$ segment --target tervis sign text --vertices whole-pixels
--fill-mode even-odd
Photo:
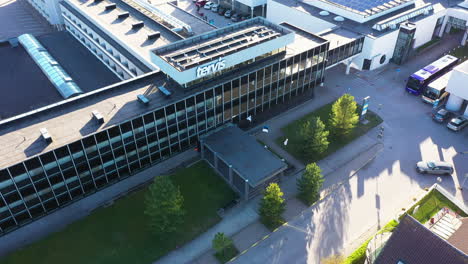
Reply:
[[[196,77],[199,78],[203,77],[210,74],[214,73],[223,69],[226,67],[225,63],[225,59],[221,58],[219,58],[219,59],[210,64],[205,66],[201,66],[197,68],[196,73]]]

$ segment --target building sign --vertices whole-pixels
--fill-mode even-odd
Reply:
[[[207,75],[211,74],[224,69],[226,67],[224,58],[219,58],[219,59],[215,61],[208,65],[198,67],[196,70],[196,77],[199,78],[203,77]]]
[[[362,110],[360,117],[361,120],[363,120],[365,116],[366,112],[367,114],[368,107],[370,96],[368,96],[363,99]]]

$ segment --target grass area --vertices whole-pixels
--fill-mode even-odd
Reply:
[[[364,264],[366,259],[366,250],[369,243],[372,240],[373,236],[367,240],[357,249],[347,257],[344,263],[345,264]],[[384,232],[391,232],[397,227],[398,223],[396,220],[391,220],[390,222],[386,224],[383,228],[379,230],[376,234],[380,234]]]
[[[303,140],[299,133],[302,123],[312,119],[312,117],[319,117],[325,123],[326,127],[329,127],[328,121],[333,102],[332,102],[304,116],[297,120],[292,122],[281,129],[285,136],[280,137],[276,139],[276,143],[298,159],[306,164],[320,160],[335,152],[336,151],[367,132],[374,127],[380,124],[382,120],[379,116],[371,111],[367,112],[366,118],[369,122],[365,125],[360,122],[351,133],[345,138],[335,138],[330,134],[329,139],[330,143],[327,150],[323,153],[312,156],[305,156],[301,151]],[[288,137],[288,145],[284,146],[283,142]],[[362,107],[358,107],[357,112],[360,113]]]
[[[150,233],[147,223],[147,218],[143,213],[146,188],[131,194],[115,202],[111,207],[99,209],[89,216],[68,226],[62,231],[53,234],[48,237],[10,255],[0,261],[2,263],[18,264],[23,263],[50,264],[60,263],[75,264],[97,264],[140,263],[147,264],[152,262],[176,248],[181,246],[220,221],[220,217],[216,214],[216,210],[223,206],[237,196],[226,184],[205,162],[199,162],[189,168],[181,169],[171,176],[174,183],[178,185],[184,198],[184,208],[186,212],[185,222],[178,233],[159,238]]]
[[[425,223],[438,212],[444,207],[449,208],[453,211],[460,215],[464,217],[468,216],[449,200],[438,191],[433,189],[417,203],[412,207],[407,212],[421,223]],[[413,214],[414,208],[419,205],[419,208],[416,213]]]
[[[468,59],[468,45],[467,45],[456,48],[450,51],[449,54],[456,57],[460,59],[461,61],[462,62]]]
[[[225,263],[227,262],[236,256],[239,252],[237,248],[232,243],[232,245],[225,249],[224,254],[220,252],[218,252],[214,254],[217,260],[221,263]]]
[[[440,38],[435,38],[417,48],[416,51],[419,52],[420,52],[430,46],[434,44],[439,42],[440,40]]]

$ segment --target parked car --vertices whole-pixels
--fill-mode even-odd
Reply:
[[[252,16],[250,15],[244,15],[246,16],[242,16],[240,20],[242,21],[247,20],[252,18]]]
[[[200,7],[204,7],[207,2],[206,0],[199,0],[196,2],[196,6]]]
[[[210,10],[211,8],[214,3],[210,2],[206,2],[205,6],[204,4],[204,9]]]
[[[449,175],[453,173],[454,169],[453,170],[453,165],[449,163],[441,161],[427,161],[429,162],[423,161],[421,161],[416,164],[416,169],[419,173],[423,173],[423,174],[427,173],[432,174],[444,174]]]
[[[231,16],[231,21],[234,22],[239,22],[241,18],[241,15],[236,13]]]
[[[437,113],[432,114],[432,117],[434,121],[441,123],[451,118],[453,115],[452,113],[443,108],[439,110],[438,109]]]
[[[226,8],[220,7],[219,6],[218,11],[217,13],[222,16],[224,16],[224,15],[227,10]]]
[[[227,10],[224,14],[224,17],[229,18],[235,13],[231,10]]]
[[[212,3],[211,10],[211,11],[216,12],[218,12],[219,6],[219,4],[214,3],[213,5]]]
[[[461,130],[468,125],[468,118],[464,116],[458,116],[458,117],[451,119],[451,120],[447,125],[448,128],[454,131],[459,131]]]

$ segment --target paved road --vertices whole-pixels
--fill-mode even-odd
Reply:
[[[456,152],[468,150],[468,129],[458,134],[450,132],[444,125],[434,123],[431,119],[431,107],[421,102],[421,100],[404,92],[404,79],[411,73],[442,55],[443,47],[437,47],[427,54],[409,62],[397,72],[397,65],[390,65],[379,71],[347,75],[343,75],[344,69],[340,67],[328,71],[326,85],[329,89],[352,93],[359,101],[366,96],[371,96],[370,109],[381,115],[384,119],[385,133],[383,143],[384,149],[375,159],[331,195],[316,206],[308,209],[270,237],[235,260],[234,263],[319,263],[320,259],[333,254],[341,253],[348,254],[356,245],[355,241],[361,241],[392,218],[426,187],[436,182],[436,176],[421,175],[416,173],[414,166],[417,161],[431,159],[452,162],[455,166],[455,173],[450,177],[444,177],[441,185],[464,202],[468,203],[468,185],[462,193],[456,187],[463,179],[463,175],[468,172],[468,155],[461,155]],[[454,45],[455,41],[443,46]]]

